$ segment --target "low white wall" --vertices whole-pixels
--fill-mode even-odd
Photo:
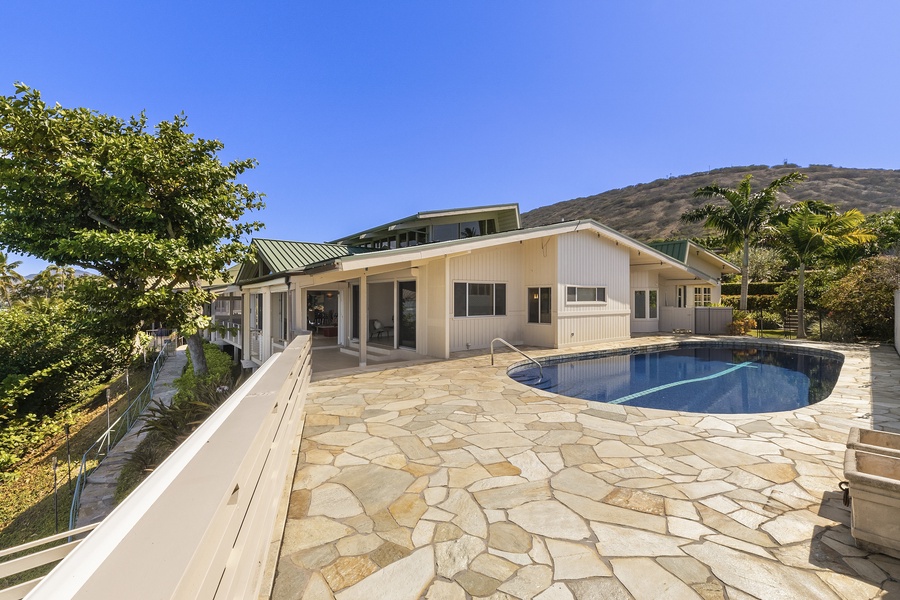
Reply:
[[[30,593],[29,599],[166,598],[249,598],[268,597],[274,572],[274,559],[283,531],[287,499],[296,463],[306,391],[310,376],[310,335],[299,335],[282,353],[272,357],[226,401]]]

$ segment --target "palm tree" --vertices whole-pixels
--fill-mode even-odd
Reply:
[[[8,258],[6,254],[0,253],[0,297],[8,308],[10,304],[12,293],[16,286],[24,281],[24,277],[14,270],[22,264],[21,261],[7,262]]]
[[[862,226],[865,216],[855,208],[842,213],[837,212],[833,206],[815,201],[806,201],[797,203],[773,216],[771,222],[771,243],[788,259],[798,263],[798,298],[797,302],[798,324],[797,338],[806,338],[804,313],[805,297],[805,267],[816,260],[837,255],[842,250],[874,241],[876,236]]]
[[[751,240],[758,237],[775,209],[778,191],[806,179],[806,176],[798,172],[793,172],[771,182],[768,186],[754,193],[751,187],[752,175],[748,174],[741,181],[736,189],[724,187],[715,184],[697,189],[692,196],[703,198],[721,198],[727,201],[728,205],[714,204],[707,204],[683,213],[680,220],[689,223],[697,223],[703,221],[704,226],[719,231],[730,249],[742,247],[740,310],[746,310],[749,279],[749,252]]]

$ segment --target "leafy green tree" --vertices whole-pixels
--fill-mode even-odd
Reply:
[[[33,298],[42,298],[63,297],[67,287],[71,289],[75,276],[75,270],[71,267],[56,265],[51,265],[34,276],[17,286],[15,292],[15,299],[23,301]]]
[[[863,259],[843,277],[829,286],[822,298],[822,304],[831,314],[831,318],[848,327],[854,336],[880,340],[890,340],[894,333],[894,290],[900,288],[900,257],[879,256]]]
[[[815,201],[805,201],[796,203],[775,215],[771,220],[770,241],[784,256],[797,265],[798,272],[797,297],[798,325],[798,338],[805,338],[805,268],[816,261],[836,257],[841,249],[860,245],[874,240],[875,236],[862,227],[865,217],[855,208],[842,213],[837,212],[833,206]]]
[[[57,298],[34,298],[28,301],[18,303],[0,313],[0,389],[0,421],[32,414],[40,416],[52,414],[57,408],[80,399],[80,395],[109,364],[109,357],[68,301]]]
[[[751,183],[752,175],[748,174],[742,179],[737,188],[727,188],[715,184],[697,189],[693,195],[699,198],[720,198],[726,201],[726,205],[709,203],[686,212],[681,216],[681,220],[688,223],[698,223],[702,221],[704,226],[718,231],[729,249],[742,248],[741,273],[741,287],[740,310],[747,310],[747,301],[749,278],[749,261],[751,241],[757,238],[776,207],[777,195],[778,191],[805,180],[806,176],[798,172],[794,172],[777,179],[761,190],[753,193]]]
[[[74,265],[96,271],[106,279],[79,278],[72,290],[82,304],[93,308],[93,317],[130,342],[145,322],[161,321],[188,335],[197,374],[207,372],[199,332],[209,324],[201,309],[211,296],[200,284],[224,275],[228,264],[242,260],[249,249],[242,238],[261,227],[261,223],[243,220],[246,212],[262,208],[261,196],[234,180],[257,163],[251,159],[223,163],[216,154],[224,147],[220,141],[197,138],[186,130],[186,118],[182,115],[148,130],[145,114],[127,121],[87,109],[46,105],[38,91],[17,83],[15,95],[0,98],[0,246],[62,265]]]
[[[753,282],[777,282],[782,281],[787,267],[787,262],[779,252],[771,248],[756,245],[750,247],[749,256],[749,279]],[[742,263],[742,250],[736,250],[725,255],[726,259],[736,264]]]
[[[16,289],[25,279],[15,269],[21,265],[21,261],[8,262],[8,256],[0,251],[0,299],[8,308],[11,303],[11,300]]]

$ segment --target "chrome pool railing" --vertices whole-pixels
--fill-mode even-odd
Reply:
[[[495,338],[490,342],[491,364],[493,367],[494,363],[494,343],[499,341],[500,342],[521,355],[531,362],[538,366],[541,380],[543,379],[542,365],[536,360],[502,338]]]

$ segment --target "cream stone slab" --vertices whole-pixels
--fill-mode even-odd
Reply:
[[[513,578],[501,585],[498,589],[511,595],[517,598],[530,599],[550,587],[552,580],[552,569],[545,565],[529,565],[519,569]]]
[[[591,577],[604,577],[612,575],[612,571],[600,558],[594,549],[586,545],[556,539],[548,538],[546,542],[547,548],[553,559],[554,575],[555,580],[583,579]]]
[[[515,573],[520,566],[501,557],[487,553],[481,553],[470,563],[470,569],[497,580],[501,582],[505,581]]]
[[[342,518],[354,516],[363,513],[363,507],[353,494],[346,487],[336,484],[324,484],[312,490],[311,495],[311,500],[308,512],[311,516],[320,515],[332,518]]]
[[[714,574],[727,585],[731,586],[753,597],[777,600],[795,600],[799,598],[815,598],[819,600],[839,600],[839,596],[813,573],[798,569],[792,569],[772,560],[762,558],[710,542],[685,547],[685,552],[710,567]]]
[[[542,500],[547,500],[551,498],[550,485],[546,482],[528,482],[520,484],[512,485],[474,492],[474,497],[481,507],[487,509],[511,509],[527,502]]]
[[[572,593],[566,585],[562,583],[555,583],[545,590],[534,597],[535,600],[575,600],[575,599]]]
[[[436,574],[451,579],[458,573],[468,568],[473,559],[486,550],[486,545],[482,539],[468,535],[464,535],[460,539],[435,544],[434,550],[436,565]]]
[[[667,525],[664,517],[624,508],[592,500],[574,494],[558,491],[553,494],[559,501],[586,519],[602,523],[614,523],[626,525],[658,533],[665,533]]]
[[[533,442],[514,433],[484,433],[467,436],[466,441],[482,449],[495,449],[526,446],[524,447],[531,447]]]
[[[464,589],[455,582],[435,581],[428,590],[425,596],[425,600],[466,600],[466,593]]]
[[[532,537],[532,549],[528,553],[534,562],[539,564],[552,565],[552,558],[544,542],[542,537],[536,535]]]
[[[677,537],[673,535],[667,535],[605,523],[592,522],[591,527],[598,540],[596,547],[600,555],[605,557],[632,556],[680,556],[685,555],[680,546],[690,543],[689,539]]]
[[[335,595],[336,600],[367,600],[383,597],[384,590],[390,590],[390,597],[395,600],[414,600],[420,598],[435,577],[435,556],[434,547],[426,546],[370,575],[358,583],[342,591]]]
[[[611,560],[615,576],[636,600],[664,599],[668,600],[701,600],[701,596],[685,583],[661,567],[650,558],[619,558]]]
[[[540,460],[536,454],[530,450],[509,457],[509,462],[521,470],[521,477],[531,481],[541,481],[547,479],[551,474],[550,470]]]
[[[550,500],[527,503],[508,510],[509,519],[527,531],[536,534],[570,540],[581,540],[590,536],[590,530],[580,516],[560,502]]]

